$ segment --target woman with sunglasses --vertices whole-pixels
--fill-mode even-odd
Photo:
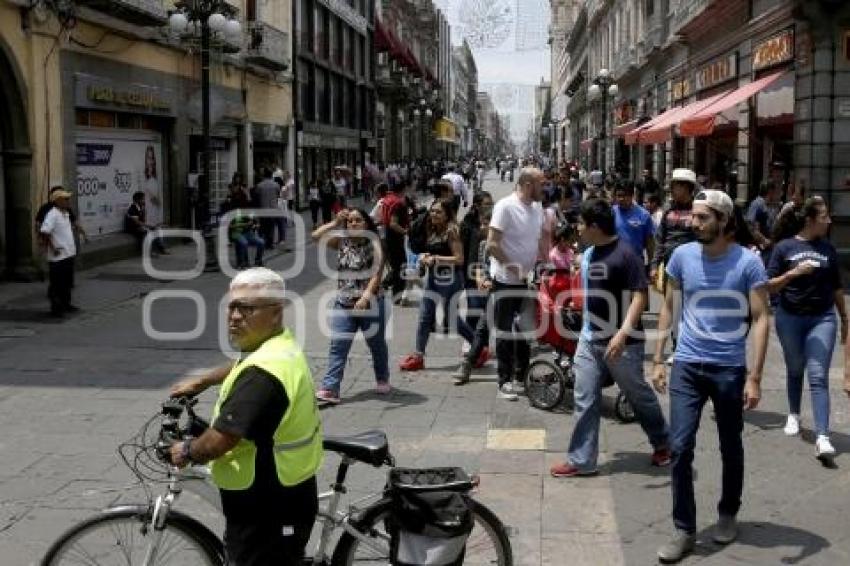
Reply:
[[[436,200],[430,207],[426,224],[427,243],[426,252],[421,255],[419,262],[427,271],[423,287],[416,338],[416,350],[403,359],[400,366],[403,371],[416,371],[424,369],[424,355],[436,317],[437,299],[448,306],[464,286],[465,277],[463,271],[464,255],[459,230],[455,220],[455,212],[449,200]],[[473,340],[473,331],[463,319],[457,316],[457,331],[470,345]]]
[[[340,403],[340,386],[349,352],[354,338],[358,331],[362,332],[371,353],[376,381],[376,392],[380,394],[390,394],[388,351],[386,340],[386,309],[381,284],[385,259],[375,223],[366,211],[356,208],[341,210],[335,220],[316,229],[312,234],[314,241],[328,237],[328,246],[338,251],[338,290],[331,312],[329,324],[331,333],[328,368],[316,397],[320,403],[334,405]]]

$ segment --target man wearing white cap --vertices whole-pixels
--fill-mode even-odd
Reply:
[[[743,410],[756,408],[760,399],[760,386],[769,333],[767,277],[760,257],[730,240],[736,229],[732,199],[722,191],[704,190],[695,195],[692,212],[693,230],[697,240],[677,247],[666,266],[668,284],[659,319],[659,336],[654,355],[653,385],[660,394],[667,390],[666,369],[662,355],[676,300],[681,295],[683,307],[670,381],[670,445],[672,453],[671,479],[675,536],[657,551],[661,562],[677,562],[693,550],[697,525],[692,466],[696,436],[704,403],[711,398],[716,418],[722,464],[722,489],[718,509],[719,519],[713,537],[718,544],[730,544],[737,536],[736,516],[741,504],[744,477]],[[748,374],[746,355],[747,333],[752,328],[754,352]]]
[[[49,276],[48,295],[51,305],[51,315],[55,317],[61,317],[66,313],[78,310],[71,302],[71,290],[74,284],[74,264],[76,253],[76,247],[70,213],[70,200],[72,193],[62,189],[56,189],[51,192],[51,197],[54,207],[48,211],[40,228],[40,232],[44,237],[48,245],[47,257],[49,264]]]

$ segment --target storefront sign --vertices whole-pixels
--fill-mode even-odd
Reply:
[[[145,85],[130,85],[120,84],[110,80],[81,74],[76,74],[75,79],[75,102],[78,107],[103,109],[124,112],[163,115],[175,115],[175,99],[173,91]]]
[[[146,224],[159,225],[163,220],[162,184],[165,176],[163,169],[161,139],[158,135],[130,137],[124,137],[119,134],[102,136],[86,134],[79,134],[76,140],[76,160],[77,168],[76,189],[81,223],[89,235],[98,235],[119,232],[124,229],[124,218],[135,191],[143,191],[146,195]]]
[[[701,91],[725,82],[737,77],[737,55],[733,53],[726,57],[712,62],[699,69],[696,74],[696,90]]]
[[[252,139],[256,142],[263,142],[283,144],[287,142],[288,134],[288,130],[286,126],[272,124],[256,123],[251,124]]]
[[[689,97],[693,93],[692,84],[690,78],[683,78],[681,79],[672,81],[670,87],[672,101],[675,102]]]
[[[757,44],[753,52],[753,70],[757,71],[766,68],[789,61],[794,58],[794,36],[793,29],[788,29],[780,34],[772,37],[765,41]]]

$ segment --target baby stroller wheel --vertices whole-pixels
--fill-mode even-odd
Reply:
[[[525,377],[525,392],[532,406],[546,410],[551,410],[563,401],[567,387],[566,377],[561,369],[554,363],[545,359],[537,359],[530,364]]]
[[[622,391],[620,391],[617,396],[614,409],[616,418],[621,422],[625,424],[631,423],[636,420],[636,415],[631,404]]]

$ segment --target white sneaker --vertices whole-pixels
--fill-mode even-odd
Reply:
[[[673,353],[671,353],[665,361],[665,364],[668,366],[672,366],[674,362],[675,354]]]
[[[787,436],[795,436],[799,434],[800,430],[799,415],[789,414],[787,418],[786,424],[784,428],[784,434]]]
[[[817,458],[820,460],[829,462],[835,456],[836,452],[830,441],[829,437],[825,435],[818,435],[816,442]]]
[[[461,353],[461,357],[465,356],[470,350],[472,345],[465,341],[462,344]]]
[[[517,401],[518,397],[514,390],[511,382],[506,382],[500,386],[498,396],[500,398],[512,401]]]

